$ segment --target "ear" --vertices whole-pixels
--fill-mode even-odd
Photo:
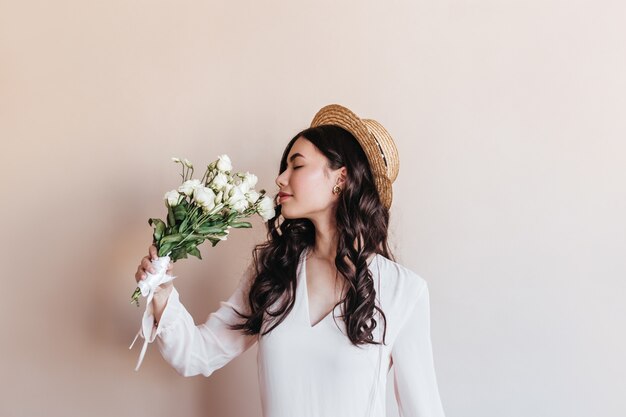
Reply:
[[[344,166],[340,168],[339,171],[338,177],[336,183],[339,185],[343,186],[345,183],[347,176],[347,168]]]

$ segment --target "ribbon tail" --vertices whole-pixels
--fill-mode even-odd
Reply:
[[[154,296],[154,289],[150,289],[146,301],[146,310],[144,313],[144,318],[142,321],[142,326],[136,336],[131,345],[131,348],[142,331],[144,332],[144,342],[142,346],[135,370],[138,371],[141,365],[146,353],[149,342],[150,335],[148,335],[152,333],[152,322],[147,323],[147,319],[148,309],[152,300]]]
[[[146,299],[146,309],[143,316],[141,328],[135,337],[129,348],[131,349],[139,336],[143,333],[144,342],[134,371],[138,371],[146,354],[147,348],[150,341],[153,330],[154,321],[148,319],[151,315],[151,303],[154,297],[156,288],[160,284],[168,282],[176,278],[177,277],[166,274],[166,268],[169,261],[169,256],[166,256],[152,262],[157,270],[157,273],[153,275],[149,273],[148,279],[143,280],[139,283],[142,294]]]
[[[141,330],[139,330],[136,335],[131,344],[129,347],[129,350],[132,349],[133,346],[138,337],[139,337]]]
[[[147,349],[148,343],[149,343],[147,339],[145,339],[138,360],[137,364],[135,368],[135,371],[138,371],[141,364],[145,355]]]

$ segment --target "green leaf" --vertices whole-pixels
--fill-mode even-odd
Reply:
[[[187,217],[187,210],[185,206],[181,204],[179,205],[178,205],[173,208],[174,216],[175,220],[181,221]]]
[[[229,225],[233,228],[251,228],[252,226],[253,225],[249,222],[234,222]]]
[[[189,222],[189,217],[186,217],[180,225],[178,229],[179,233],[183,233],[185,230]]]
[[[153,226],[154,228],[153,236],[156,242],[159,242],[163,236],[163,235],[165,231],[166,227],[165,223],[161,220],[156,218],[152,218],[150,219],[149,220],[149,224]]]
[[[174,259],[187,259],[187,251],[183,248],[179,248],[174,250],[173,249],[171,256]]]
[[[159,257],[164,256],[174,247],[176,243],[174,242],[170,242],[164,244],[162,243],[158,250],[158,255]]]
[[[211,241],[212,245],[212,247],[216,246],[221,240],[222,239],[211,237],[206,238]]]
[[[168,206],[168,210],[167,223],[168,227],[172,228],[175,225],[176,221],[172,207]]]
[[[192,234],[188,234],[189,237],[186,238],[185,242],[191,242],[194,240],[200,239],[204,239],[204,236],[200,234],[194,233]]]
[[[183,235],[179,233],[175,233],[175,234],[168,235],[162,238],[161,240],[161,244],[175,243],[179,242],[183,239]]]
[[[188,251],[189,255],[195,256],[199,259],[203,259],[201,258],[201,254],[197,247],[194,246],[194,247],[189,250]]]
[[[219,233],[223,232],[224,228],[224,226],[223,225],[211,226],[206,225],[202,225],[196,229],[196,233],[203,234],[210,234]]]

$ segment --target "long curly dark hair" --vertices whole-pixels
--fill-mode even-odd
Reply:
[[[294,136],[288,144],[281,158],[279,175],[287,168],[287,157],[294,142],[301,136],[310,141],[327,159],[327,167],[333,171],[345,166],[347,170],[346,180],[335,211],[338,239],[335,265],[340,276],[344,276],[344,283],[348,288],[345,296],[335,307],[343,303],[343,318],[346,324],[347,335],[354,345],[381,343],[373,340],[373,330],[379,325],[374,318],[374,309],[381,313],[386,325],[382,338],[385,345],[387,321],[385,314],[376,304],[373,278],[367,264],[368,256],[377,253],[395,261],[388,244],[389,212],[380,201],[366,155],[355,138],[349,131],[335,125],[323,125],[303,130]],[[246,321],[228,326],[234,330],[241,330],[246,334],[267,334],[282,322],[295,305],[298,261],[303,251],[315,245],[315,227],[308,218],[286,219],[281,216],[281,205],[276,205],[275,216],[267,222],[268,240],[253,249],[253,263],[255,271],[247,296],[249,315],[235,310]],[[276,308],[269,310],[276,303]]]

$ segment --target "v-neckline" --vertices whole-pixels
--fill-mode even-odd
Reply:
[[[311,325],[311,319],[309,301],[308,289],[306,267],[306,260],[308,253],[309,249],[307,247],[303,252],[302,272],[303,276],[302,282],[304,294],[303,298],[305,306],[304,306],[306,317],[306,323],[311,330],[316,328],[325,321],[334,313],[335,309],[340,308],[341,304],[336,305],[332,310],[325,314],[323,318],[318,321],[315,325]],[[367,265],[370,267],[374,261],[378,256],[378,254],[375,254]]]

